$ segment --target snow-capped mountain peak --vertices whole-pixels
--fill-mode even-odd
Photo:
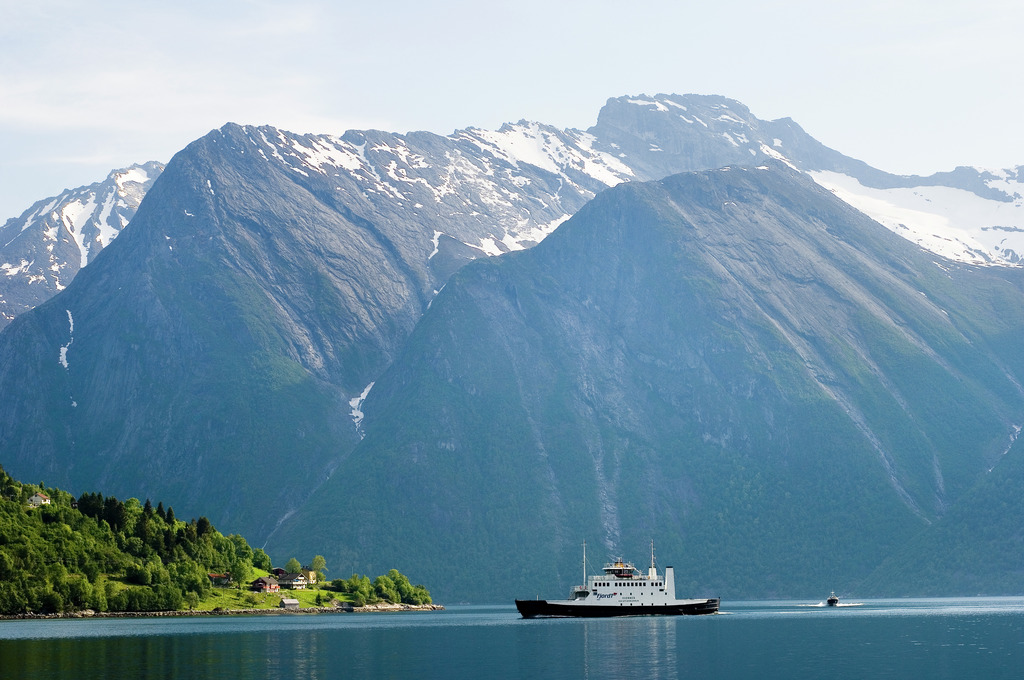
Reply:
[[[295,134],[271,127],[226,125],[209,138],[275,167],[330,202],[343,203],[358,214],[434,226],[399,236],[433,272],[425,292],[437,291],[460,261],[527,248],[542,240],[599,191],[626,181],[659,179],[680,172],[759,164],[770,158],[810,174],[819,184],[898,234],[943,257],[977,265],[1014,266],[1024,265],[1024,166],[1005,171],[965,167],[927,177],[894,176],[821,145],[789,118],[762,121],[740,102],[716,95],[636,94],[609,99],[589,130],[563,129],[523,119],[492,131],[472,127],[444,136],[419,131],[403,135],[373,130],[349,131],[341,135]],[[19,312],[37,305],[60,290],[121,232],[163,166],[150,163],[112,172],[105,181],[40,201],[0,228],[0,329]],[[207,179],[203,189],[209,197],[216,198],[216,179]]]
[[[4,284],[0,291],[0,329],[22,311],[32,308],[66,287],[82,267],[86,266],[101,250],[110,244],[131,219],[145,195],[163,169],[163,164],[151,162],[111,171],[105,180],[83,187],[68,190],[57,196],[38,201],[19,217],[8,220],[0,229],[0,274]]]

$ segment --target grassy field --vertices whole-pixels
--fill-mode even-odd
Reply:
[[[281,590],[279,594],[258,593],[251,591],[247,585],[243,589],[233,585],[228,587],[214,587],[208,596],[199,603],[195,610],[211,611],[219,608],[227,610],[244,609],[273,609],[279,607],[282,597],[286,597],[298,599],[300,608],[328,606],[333,598],[344,602],[349,599],[349,595],[325,589],[317,589],[315,585],[302,590]],[[256,570],[254,579],[268,574]],[[323,605],[317,605],[316,599],[320,595]]]

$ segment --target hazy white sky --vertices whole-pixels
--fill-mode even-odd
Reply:
[[[640,93],[721,94],[741,101],[762,119],[790,116],[824,144],[890,172],[926,174],[967,164],[996,168],[1024,165],[1024,90],[1021,86],[1024,4],[1017,0],[716,0],[468,1],[185,0],[163,1],[0,0],[0,222],[19,214],[36,200],[104,178],[110,169],[148,160],[166,161],[189,142],[228,122],[268,124],[294,131],[340,133],[347,129],[429,130],[443,135],[468,126],[491,128],[524,118],[563,127],[588,128],[608,97]]]

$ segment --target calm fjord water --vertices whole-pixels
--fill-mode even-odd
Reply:
[[[590,620],[570,619],[522,620],[513,607],[455,607],[436,613],[301,615],[115,620],[0,621],[0,678],[67,678],[77,680],[96,678],[450,678],[973,678],[1018,678],[1024,675],[1024,598],[865,601],[831,609],[818,602],[723,602],[721,615],[694,617],[646,617]]]

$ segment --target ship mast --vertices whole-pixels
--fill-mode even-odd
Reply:
[[[582,566],[583,572],[583,578],[582,583],[585,587],[587,584],[586,557],[586,542],[584,539],[583,544],[583,562]]]

